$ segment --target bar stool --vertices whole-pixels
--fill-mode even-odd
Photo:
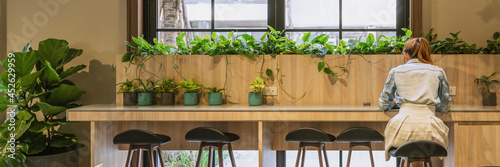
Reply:
[[[374,163],[372,151],[371,142],[384,142],[384,137],[377,131],[370,128],[362,127],[354,127],[345,130],[339,134],[337,138],[337,142],[342,143],[350,142],[349,148],[349,152],[348,156],[347,167],[351,166],[350,165],[351,156],[352,152],[352,148],[358,146],[365,146],[369,148],[370,159],[371,161],[371,166],[374,167]]]
[[[219,167],[223,167],[224,162],[223,161],[223,157],[222,150],[225,144],[227,146],[232,166],[236,167],[236,165],[231,144],[233,142],[239,140],[239,136],[235,134],[231,133],[223,132],[214,128],[204,127],[199,127],[193,129],[186,133],[185,140],[189,142],[201,142],[197,159],[196,163],[196,167],[200,166],[202,154],[205,146],[209,146],[209,150],[208,167],[213,167],[215,160],[215,151],[212,147],[218,147],[219,163]]]
[[[295,167],[298,167],[302,155],[302,160],[301,167],[304,167],[304,163],[306,152],[306,147],[309,146],[314,147],[318,149],[318,154],[320,167],[323,167],[322,155],[321,150],[323,150],[323,154],[325,161],[326,167],[330,167],[329,166],[326,149],[325,147],[325,143],[330,143],[334,142],[336,138],[332,135],[324,132],[318,129],[312,128],[300,128],[289,132],[286,136],[286,142],[299,142],[299,147],[298,154]]]
[[[437,143],[429,141],[419,140],[411,141],[406,143],[402,145],[397,148],[392,148],[389,150],[389,154],[394,157],[400,157],[401,159],[400,167],[404,167],[406,163],[406,167],[410,167],[410,164],[414,162],[422,162],[425,166],[432,167],[431,159],[430,157],[447,157],[447,150],[441,145]]]
[[[157,166],[157,161],[152,160],[157,158],[158,155],[160,162],[160,167],[164,167],[163,161],[161,153],[161,145],[165,144],[171,141],[170,137],[165,135],[157,134],[152,133],[152,132],[140,129],[132,129],[120,133],[114,137],[113,142],[115,144],[129,144],[129,149],[127,157],[126,166],[127,167],[131,166],[131,158],[133,154],[134,150],[138,150],[139,155],[137,160],[137,164],[141,164],[142,156],[142,150],[148,150],[149,153],[148,156],[150,167]],[[155,148],[157,153],[156,156],[154,154]]]

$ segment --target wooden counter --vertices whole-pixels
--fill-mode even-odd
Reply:
[[[112,139],[117,133],[129,129],[140,128],[171,136],[172,142],[162,147],[166,150],[193,149],[198,148],[198,143],[188,143],[183,140],[185,133],[192,128],[200,126],[211,126],[222,130],[236,133],[241,136],[241,140],[234,143],[234,148],[242,150],[259,150],[260,166],[275,166],[275,150],[289,150],[297,148],[297,144],[284,142],[284,136],[291,130],[301,127],[313,127],[321,129],[336,136],[345,129],[356,126],[363,126],[370,127],[382,133],[388,120],[397,113],[397,111],[381,112],[377,107],[304,105],[262,106],[233,105],[211,106],[203,105],[191,106],[139,106],[89,105],[67,110],[66,117],[69,121],[91,121],[91,165],[102,163],[106,166],[123,166],[126,146],[113,144]],[[450,127],[450,138],[449,155],[445,160],[445,166],[493,166],[500,165],[500,144],[497,140],[500,136],[500,107],[466,106],[457,106],[452,107],[452,112],[436,114]],[[327,145],[327,149],[346,149],[348,145],[335,143]],[[383,144],[374,144],[375,150],[383,150]]]

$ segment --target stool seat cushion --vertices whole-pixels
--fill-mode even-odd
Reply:
[[[337,138],[337,142],[384,142],[384,138],[382,134],[381,134],[377,131],[373,129],[364,127],[354,127],[345,130],[338,135]]]
[[[331,143],[335,141],[336,137],[332,135],[315,128],[300,128],[289,132],[286,136],[286,141],[289,142],[294,142],[313,143]]]
[[[167,143],[171,141],[171,138],[168,136],[160,134],[155,134],[149,131],[140,129],[132,129],[120,133],[114,137],[113,142],[115,144],[125,144],[142,145],[146,145],[157,144],[162,145]]]
[[[447,150],[441,145],[437,143],[429,141],[421,140],[415,140],[417,141],[412,141],[405,143],[397,148],[392,148],[389,150],[389,154],[394,157],[413,157],[417,158],[434,157],[446,157],[447,155]]]
[[[199,127],[193,129],[186,133],[185,138],[186,141],[191,142],[199,142],[220,143],[230,143],[239,140],[239,136],[235,134],[231,133],[223,132],[217,129],[208,127]]]

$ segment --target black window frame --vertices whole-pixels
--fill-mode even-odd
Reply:
[[[285,16],[286,15],[285,0],[268,0],[268,25],[278,31],[293,32],[339,32],[339,39],[342,39],[342,32],[346,31],[353,32],[364,32],[383,31],[396,32],[397,35],[402,35],[405,33],[400,29],[409,27],[409,19],[410,13],[409,4],[409,0],[396,0],[396,29],[343,29],[342,22],[342,4],[343,0],[339,0],[339,29],[312,29],[308,28],[306,29],[302,28],[286,29]],[[231,31],[238,32],[266,32],[270,30],[267,28],[258,29],[254,28],[249,29],[239,28],[215,28],[215,21],[214,17],[215,9],[215,0],[211,0],[211,29],[195,29],[161,28],[157,28],[157,8],[158,0],[144,0],[143,11],[144,11],[143,18],[143,31],[145,39],[150,42],[157,37],[158,32],[227,32]]]

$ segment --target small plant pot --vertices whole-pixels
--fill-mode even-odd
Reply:
[[[184,105],[188,106],[193,105],[197,105],[198,103],[198,93],[184,93],[184,98],[183,96],[184,101]]]
[[[208,96],[208,101],[209,105],[222,105],[222,93],[209,93]]]
[[[262,93],[250,93],[248,94],[249,104],[251,106],[257,106],[262,105]]]
[[[138,96],[137,92],[126,92],[128,93],[123,93],[123,105],[126,106],[133,106],[137,105],[138,100]]]
[[[175,97],[174,93],[162,93],[161,96],[161,103],[160,101],[161,105],[169,106],[167,105],[175,105]]]
[[[497,101],[496,97],[496,93],[482,93],[482,100],[483,106],[495,106],[497,105],[496,101]]]
[[[153,101],[153,97],[152,93],[139,93],[138,96],[138,105],[143,106],[152,105]]]

